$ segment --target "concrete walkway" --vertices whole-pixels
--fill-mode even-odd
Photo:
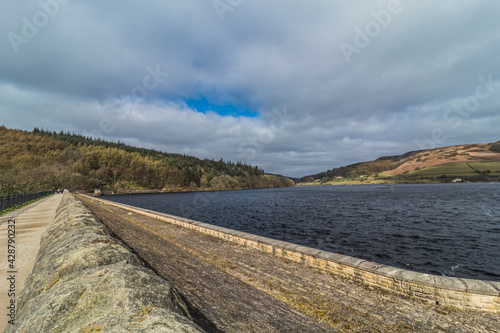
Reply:
[[[0,216],[0,331],[2,333],[7,324],[9,319],[8,315],[9,311],[8,307],[14,299],[17,307],[17,299],[24,285],[25,280],[31,272],[37,256],[39,249],[41,235],[52,225],[56,214],[56,210],[60,203],[63,195],[52,195],[22,208],[4,215]],[[9,230],[13,229],[15,224],[15,235],[11,231],[9,236]],[[9,239],[13,239],[15,243],[11,242],[9,248]],[[8,257],[9,252],[16,257]],[[8,296],[12,291],[15,295]],[[14,279],[9,280],[7,279],[14,277]],[[11,223],[12,219],[15,223]]]

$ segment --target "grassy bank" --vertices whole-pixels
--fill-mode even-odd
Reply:
[[[34,200],[32,200],[20,205],[16,205],[10,208],[0,211],[0,216],[4,216],[3,215],[21,208],[26,206],[30,204],[38,201],[47,197],[48,196],[45,196]]]

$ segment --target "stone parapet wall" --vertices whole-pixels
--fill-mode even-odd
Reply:
[[[500,281],[486,281],[433,275],[410,271],[347,256],[251,234],[171,215],[99,199],[94,199],[167,222],[187,228],[222,239],[260,250],[287,259],[337,275],[402,295],[411,297],[435,304],[453,306],[463,309],[470,309],[500,313]]]
[[[65,193],[53,224],[42,236],[40,249],[32,272],[28,278],[18,300],[16,319],[16,325],[8,325],[6,332],[177,332],[203,332],[190,318],[187,306],[168,282],[143,265],[136,255],[117,239],[111,236],[109,229],[95,219],[88,209],[70,193]]]

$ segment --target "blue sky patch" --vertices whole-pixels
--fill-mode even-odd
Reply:
[[[189,100],[185,102],[189,107],[198,112],[203,113],[210,111],[214,112],[222,116],[231,116],[236,117],[240,116],[249,117],[258,117],[258,112],[250,109],[239,106],[227,105],[221,105],[210,103],[204,96],[200,99],[194,100]]]

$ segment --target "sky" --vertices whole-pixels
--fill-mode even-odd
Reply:
[[[500,2],[495,0],[418,0],[359,1],[317,0],[196,0],[98,1],[56,0],[3,1],[0,16],[0,125],[26,130],[38,127],[58,131],[62,130],[174,153],[243,162],[262,167],[266,172],[295,177],[305,176],[349,164],[417,150],[458,144],[500,141]]]

